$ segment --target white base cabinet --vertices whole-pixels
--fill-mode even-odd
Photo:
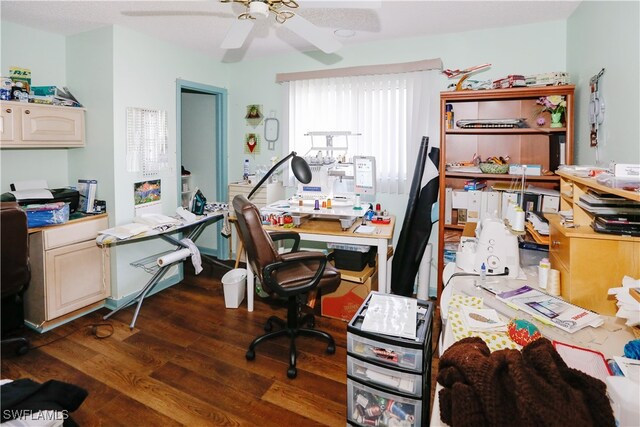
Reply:
[[[102,304],[106,298],[110,296],[110,272],[109,250],[98,247],[95,242],[98,231],[108,228],[107,214],[96,217],[91,217],[73,221],[59,226],[41,228],[30,234],[30,258],[32,273],[31,283],[25,294],[25,319],[30,326],[42,331],[49,329],[53,325],[64,323],[64,315],[81,315],[85,309],[93,309],[92,305],[98,303]]]

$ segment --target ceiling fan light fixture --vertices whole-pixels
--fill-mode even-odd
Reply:
[[[249,14],[252,18],[257,19],[264,19],[268,17],[269,13],[269,4],[259,1],[252,1],[249,5]]]
[[[356,32],[352,30],[348,29],[337,29],[334,31],[334,35],[341,38],[350,38],[355,36]]]

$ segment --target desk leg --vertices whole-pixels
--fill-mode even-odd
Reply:
[[[247,308],[250,313],[254,310],[254,301],[255,287],[254,283],[255,279],[254,274],[248,261],[246,264],[247,276],[246,284],[247,286],[246,292],[247,296]]]
[[[378,239],[377,251],[378,255],[378,288],[379,292],[384,293],[389,293],[390,289],[390,286],[387,280],[387,239]]]

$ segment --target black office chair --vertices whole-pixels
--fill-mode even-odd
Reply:
[[[246,354],[248,360],[255,359],[255,347],[263,341],[283,335],[290,336],[290,359],[287,376],[293,379],[297,376],[296,361],[297,354],[295,340],[298,335],[320,336],[328,341],[327,354],[335,353],[335,342],[329,333],[313,329],[315,322],[313,314],[302,315],[300,298],[317,287],[327,292],[334,292],[340,284],[340,273],[327,262],[327,257],[321,252],[298,251],[300,236],[294,232],[278,232],[269,234],[263,228],[259,210],[244,195],[238,195],[233,200],[233,206],[239,225],[241,238],[248,257],[247,261],[259,279],[264,290],[273,296],[287,298],[288,309],[286,322],[274,315],[267,320],[264,328],[267,333],[253,340]],[[291,252],[280,254],[272,242],[284,239],[293,240],[293,247]],[[271,331],[274,323],[283,328],[276,331]],[[309,324],[309,328],[301,327]]]
[[[3,347],[8,344],[17,344],[16,353],[23,356],[29,348],[29,340],[24,337],[16,337],[6,338],[10,333],[20,329],[24,326],[24,318],[23,295],[29,284],[31,276],[29,260],[28,237],[27,218],[25,212],[14,202],[0,202],[0,239],[1,243],[0,250],[1,255],[0,272],[0,277],[2,320],[1,332],[2,338],[1,343]]]

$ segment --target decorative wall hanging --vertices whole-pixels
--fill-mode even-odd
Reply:
[[[262,106],[254,104],[255,105],[248,105],[246,114],[245,118],[248,124],[252,126],[258,126],[262,122],[263,118],[262,110]]]
[[[260,154],[260,139],[258,134],[254,133],[250,133],[245,135],[245,147],[244,152],[251,154]]]
[[[167,123],[167,111],[128,107],[127,112],[127,145],[126,158],[127,172],[142,172],[142,177],[151,177],[156,175],[162,170],[168,167],[168,153],[167,142],[168,138]]]
[[[264,138],[266,142],[267,140],[269,150],[275,150],[275,142],[279,136],[279,120],[273,117],[271,117],[264,120]]]

